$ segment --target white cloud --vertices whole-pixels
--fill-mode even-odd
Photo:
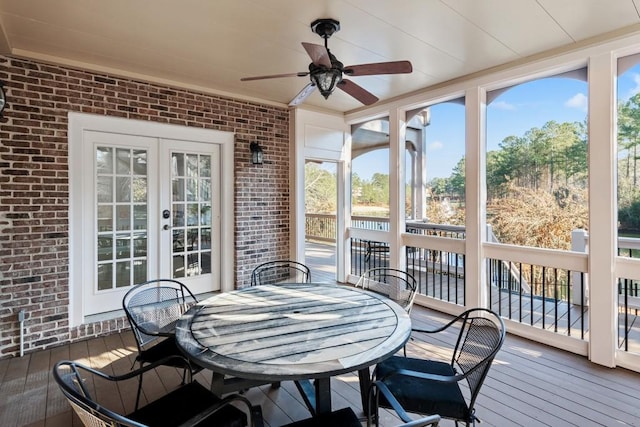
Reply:
[[[582,93],[578,93],[564,103],[565,106],[571,108],[577,108],[582,110],[586,112],[587,111],[588,101],[588,97]]]
[[[625,101],[629,99],[633,96],[640,92],[640,74],[636,73],[632,73],[631,78],[635,85],[631,88],[629,90],[626,96]]]
[[[444,144],[440,141],[435,141],[431,143],[430,143],[428,147],[428,150],[433,151],[439,150],[443,148],[444,146]]]
[[[516,110],[516,106],[505,101],[497,101],[490,104],[493,107],[500,110]]]

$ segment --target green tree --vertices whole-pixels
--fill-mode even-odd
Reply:
[[[436,177],[429,182],[427,186],[430,189],[431,197],[435,199],[440,199],[447,196],[450,196],[451,190],[449,183],[450,180],[446,178]]]
[[[625,177],[632,177],[632,184],[635,188],[638,183],[637,169],[638,151],[638,146],[640,143],[640,93],[633,96],[626,102],[618,106],[618,142],[620,149],[623,153],[626,160],[626,166],[622,169],[618,173]]]
[[[335,213],[337,200],[336,176],[319,165],[315,163],[305,163],[305,211],[311,213],[326,213],[331,214]]]
[[[452,172],[449,185],[450,185],[452,195],[460,199],[460,200],[464,200],[465,196],[465,160],[464,155],[461,160],[457,163]]]
[[[544,189],[551,193],[560,187],[564,188],[574,186],[581,188],[586,185],[587,158],[586,127],[580,123],[558,123],[554,121],[550,121],[540,128],[532,128],[521,137],[515,136],[509,136],[500,143],[500,149],[487,153],[487,180],[489,197],[503,197],[505,190],[505,186],[514,185],[525,188],[536,189]]]

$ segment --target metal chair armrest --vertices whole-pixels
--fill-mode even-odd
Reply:
[[[392,376],[397,375],[409,376],[431,381],[446,383],[456,383],[466,378],[473,370],[470,371],[465,374],[459,374],[450,376],[433,374],[410,370],[408,369],[399,369],[389,373],[383,377],[378,379],[379,381],[383,381]]]
[[[239,402],[241,405],[246,406],[248,415],[248,427],[263,427],[263,421],[261,407],[252,405],[250,401],[241,395],[235,394],[231,394],[212,405],[206,410],[198,414],[181,424],[179,427],[187,427],[196,426],[200,423],[207,420],[207,418],[219,410],[229,405],[234,402]]]
[[[368,403],[367,424],[368,427],[370,426],[373,418],[372,409],[375,408],[375,417],[378,418],[378,395],[374,392],[377,388],[385,397],[393,409],[403,422],[411,422],[412,420],[404,409],[391,392],[383,381],[379,380],[372,383],[369,389],[368,397],[369,401]],[[373,401],[375,397],[375,405]],[[378,424],[376,419],[376,425]]]
[[[422,427],[426,426],[435,427],[439,426],[440,419],[442,418],[438,415],[430,415],[430,416],[411,421],[402,425],[401,427]]]
[[[378,397],[375,393],[376,388],[384,395],[386,399],[403,423],[400,427],[421,427],[426,426],[437,427],[441,419],[440,415],[432,415],[418,419],[413,420],[404,409],[382,380],[378,380],[371,384],[369,391],[369,407],[367,417],[367,427],[371,426],[372,418],[373,420],[372,408],[376,408],[376,412],[375,416],[377,417]],[[375,405],[372,404],[375,395]]]
[[[143,373],[162,365],[166,365],[170,360],[179,360],[183,362],[188,369],[189,377],[188,382],[192,381],[191,374],[191,364],[186,357],[177,355],[171,355],[154,362],[147,364],[141,368],[129,372],[121,375],[110,375],[92,368],[78,363],[74,363],[74,366],[88,372],[110,381],[120,381],[136,377]]]

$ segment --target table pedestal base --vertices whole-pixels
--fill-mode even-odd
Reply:
[[[219,373],[213,372],[212,375],[211,386],[211,390],[216,396],[221,397],[225,394],[239,392],[254,387],[270,384],[274,387],[279,387],[281,382],[273,382],[262,380],[252,380],[235,377],[230,377]]]
[[[324,413],[331,413],[331,402],[330,379],[329,377],[312,380],[299,380],[294,382],[310,412],[314,416]]]
[[[294,382],[312,416],[332,412],[331,401],[331,397],[330,378],[320,378],[312,380],[299,380]],[[360,389],[361,391],[361,401],[364,414],[366,415],[368,411],[368,395],[371,379],[369,367],[358,371]]]

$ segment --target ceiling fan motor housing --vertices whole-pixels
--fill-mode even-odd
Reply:
[[[336,32],[340,30],[340,24],[337,20],[329,18],[324,18],[322,19],[317,19],[311,23],[311,27],[312,31],[320,36],[325,39],[327,39]]]

